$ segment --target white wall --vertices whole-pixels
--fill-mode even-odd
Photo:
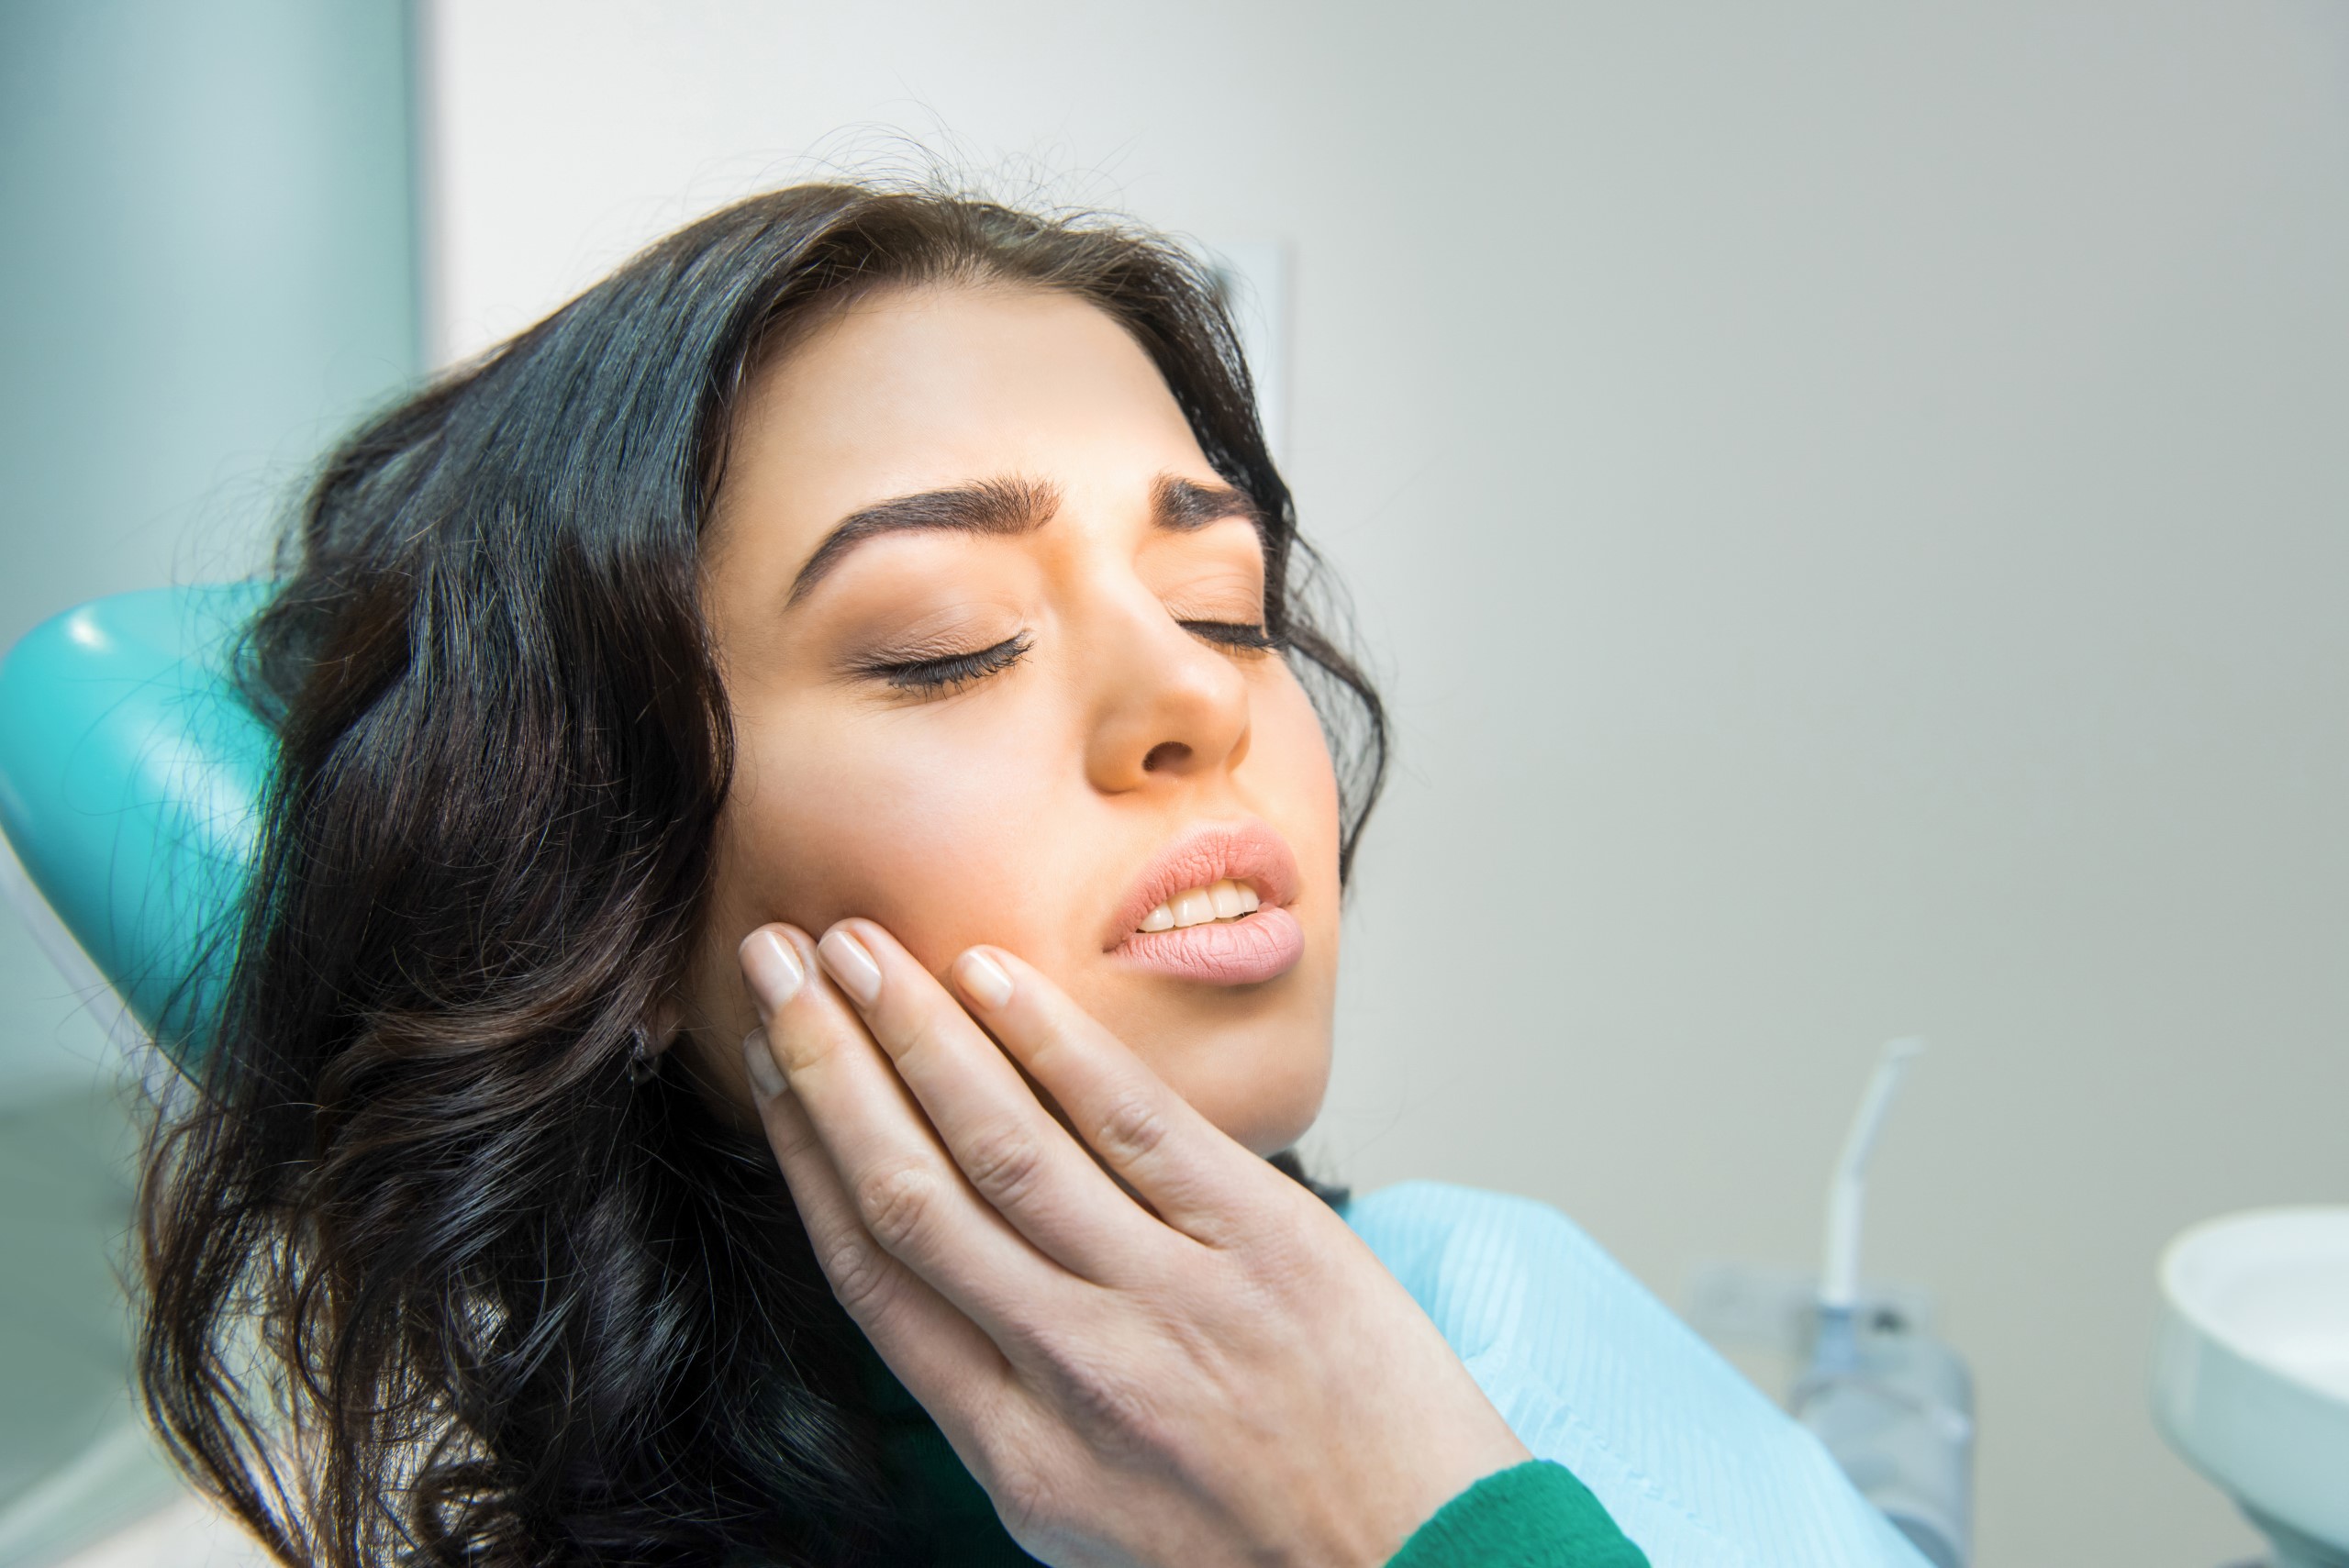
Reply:
[[[1070,192],[1197,235],[1291,245],[1291,470],[1307,521],[1350,574],[1401,723],[1401,772],[1365,854],[1351,931],[1339,1081],[1318,1148],[1360,1184],[1425,1173],[1531,1192],[1569,1209],[1670,1299],[1705,1259],[1809,1262],[1825,1166],[1876,1042],[1910,1029],[1935,1039],[1882,1154],[1873,1261],[1934,1291],[1982,1383],[1982,1562],[2206,1566],[2251,1550],[2246,1529],[2159,1446],[2142,1396],[2157,1248],[2193,1218],[2268,1200],[2349,1198],[2349,13],[2324,4],[1580,6],[1218,3],[788,5],[451,0],[438,12],[440,343],[453,353],[524,323],[674,221],[899,128],[985,168],[1030,159]]]

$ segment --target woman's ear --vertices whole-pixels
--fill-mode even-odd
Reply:
[[[644,1084],[658,1073],[667,1051],[679,1037],[680,1010],[673,995],[666,995],[646,1011],[633,1029],[628,1073],[632,1084]]]
[[[675,1042],[683,1026],[683,1008],[674,991],[663,994],[645,1013],[641,1025],[648,1038],[648,1049],[655,1057],[668,1051]]]

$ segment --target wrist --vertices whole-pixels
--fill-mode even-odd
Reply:
[[[1494,1412],[1487,1429],[1419,1446],[1419,1462],[1395,1468],[1380,1479],[1355,1489],[1353,1507],[1338,1507],[1319,1535],[1325,1549],[1297,1559],[1321,1568],[1386,1568],[1412,1536],[1451,1503],[1483,1480],[1531,1460],[1532,1454]]]

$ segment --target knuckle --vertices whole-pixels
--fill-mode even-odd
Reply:
[[[769,1123],[770,1144],[778,1159],[786,1164],[796,1163],[818,1155],[822,1148],[821,1141],[812,1124],[803,1116],[795,1118],[777,1114]]]
[[[1171,1129],[1168,1119],[1152,1097],[1136,1091],[1122,1094],[1107,1106],[1097,1119],[1097,1150],[1113,1160],[1143,1158],[1152,1153],[1163,1144]]]
[[[1074,1484],[1086,1469],[1064,1426],[1042,1408],[1022,1404],[1002,1411],[977,1429],[972,1468],[1014,1540],[1032,1555],[1050,1560],[1054,1545],[1066,1545],[1072,1529],[1081,1534],[1084,1521],[1075,1503],[1082,1487]]]
[[[896,1165],[863,1177],[856,1187],[856,1207],[866,1229],[882,1247],[894,1252],[912,1242],[922,1231],[935,1208],[939,1187],[930,1172],[917,1165]]]
[[[883,1000],[896,1005],[875,1016],[875,1030],[887,1033],[891,1053],[897,1057],[931,1056],[952,1060],[957,1043],[949,1018],[929,1006],[915,1006],[893,994]]]
[[[1069,1427],[1082,1437],[1089,1450],[1098,1454],[1122,1455],[1152,1452],[1160,1446],[1156,1407],[1139,1381],[1106,1358],[1064,1351],[1049,1358],[1056,1401]]]
[[[1033,1193],[1046,1167],[1042,1151],[1036,1140],[1019,1128],[996,1126],[974,1138],[960,1162],[974,1185],[996,1205],[1018,1202]]]
[[[828,1065],[837,1054],[829,1029],[807,1021],[790,1022],[780,1017],[764,1025],[772,1050],[788,1074],[794,1077]]]
[[[1018,1541],[1030,1541],[1056,1535],[1063,1525],[1062,1488],[1041,1466],[1018,1461],[996,1467],[989,1489],[1008,1533]]]
[[[1294,1215],[1275,1213],[1258,1217],[1241,1260],[1240,1273],[1250,1292],[1280,1305],[1312,1296],[1326,1282],[1332,1260],[1329,1247],[1308,1221]]]
[[[837,1244],[827,1251],[820,1261],[836,1299],[852,1317],[863,1322],[878,1314],[885,1303],[894,1273],[885,1256],[861,1240],[849,1240]]]

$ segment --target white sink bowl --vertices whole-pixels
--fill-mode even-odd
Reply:
[[[2349,1568],[2349,1207],[2253,1210],[2187,1229],[2168,1246],[2159,1265],[2164,1304],[2153,1373],[2154,1415],[2165,1438],[2190,1463],[2232,1496],[2277,1545],[2279,1564]]]

